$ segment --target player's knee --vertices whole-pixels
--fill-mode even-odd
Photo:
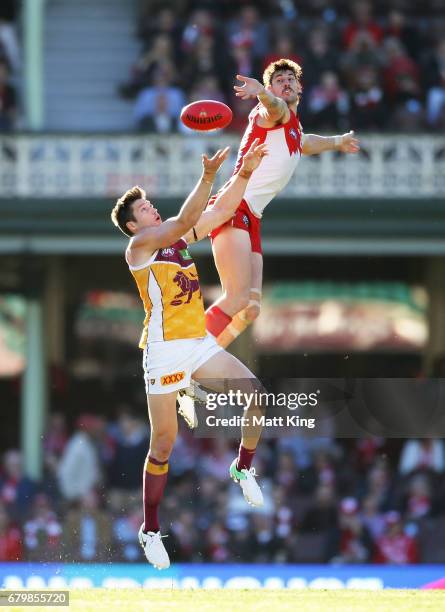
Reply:
[[[159,461],[164,461],[168,460],[173,448],[175,441],[176,436],[174,433],[167,431],[152,434],[150,446],[150,454],[155,457]]]
[[[259,316],[261,309],[261,305],[258,303],[249,303],[246,309],[245,310],[245,319],[249,324],[253,323],[258,316]]]

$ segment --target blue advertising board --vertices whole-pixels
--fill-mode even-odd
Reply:
[[[120,588],[142,587],[147,588],[257,588],[279,589],[284,588],[300,589],[309,588],[332,589],[344,589],[422,588],[426,584],[445,577],[445,565],[420,565],[398,566],[365,565],[357,566],[257,564],[176,564],[161,572],[146,564],[79,564],[23,563],[0,563],[0,586],[5,589],[28,588],[82,588],[97,587]]]

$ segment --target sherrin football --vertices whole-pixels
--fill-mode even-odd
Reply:
[[[180,118],[184,125],[194,130],[201,131],[207,131],[221,129],[227,127],[231,122],[233,115],[231,110],[228,106],[221,102],[212,100],[201,100],[193,102],[182,109]]]

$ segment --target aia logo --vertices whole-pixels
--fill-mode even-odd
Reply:
[[[295,129],[293,128],[292,127],[289,131],[289,133],[292,138],[297,139],[297,133]]]
[[[248,227],[249,227],[250,221],[247,215],[245,213],[242,218],[242,220],[245,226]]]
[[[175,251],[173,248],[169,247],[168,248],[164,248],[161,252],[162,256],[169,257],[174,255]]]
[[[198,276],[193,274],[189,277],[183,271],[178,271],[172,280],[178,285],[180,292],[173,297],[175,298],[171,301],[171,305],[175,306],[180,305],[184,303],[187,304],[191,301],[193,294],[197,291],[199,291],[199,296],[201,299],[201,294]],[[185,301],[181,298],[187,297]]]
[[[164,386],[177,383],[182,381],[183,380],[185,376],[185,372],[183,371],[167,375],[161,376],[161,385]]]

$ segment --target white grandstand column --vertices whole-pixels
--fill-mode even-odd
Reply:
[[[25,93],[24,97],[26,121],[26,127],[31,130],[41,130],[43,127],[44,115],[43,92],[44,82],[43,59],[44,13],[45,4],[46,0],[25,0],[23,7],[23,16],[24,60],[24,73]]]
[[[40,287],[44,278],[39,269],[31,263],[25,270],[24,276],[26,296],[26,364],[23,376],[21,396],[21,447],[24,459],[25,474],[38,481],[42,477],[43,449],[43,435],[46,415],[47,401],[47,367],[42,299]]]

